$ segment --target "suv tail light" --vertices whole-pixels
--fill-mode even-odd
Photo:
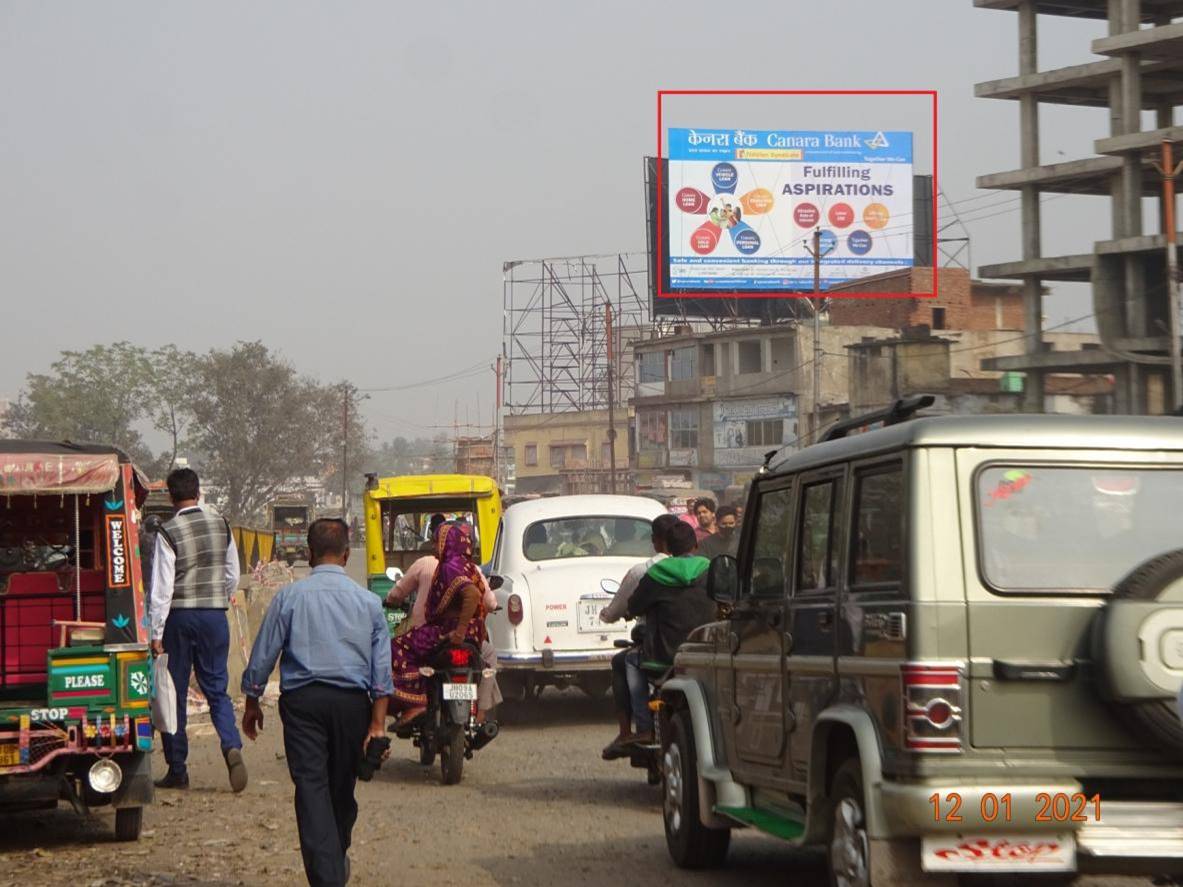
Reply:
[[[934,664],[904,663],[901,667],[904,748],[916,752],[948,752],[957,753],[963,751],[962,669],[959,663]]]
[[[518,625],[523,621],[524,611],[522,601],[519,595],[515,594],[511,594],[508,599],[506,607],[508,621],[513,625]]]

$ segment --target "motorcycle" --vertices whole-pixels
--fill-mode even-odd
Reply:
[[[473,753],[488,744],[499,732],[495,721],[478,724],[476,718],[479,681],[491,677],[494,672],[482,668],[480,652],[471,642],[455,645],[445,642],[430,653],[426,665],[419,667],[420,674],[427,679],[427,711],[409,724],[393,730],[399,739],[410,739],[419,750],[420,763],[430,767],[439,755],[442,785],[453,785],[461,782],[464,761],[473,757]]]

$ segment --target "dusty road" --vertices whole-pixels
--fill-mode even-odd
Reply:
[[[801,872],[793,887],[820,887],[826,881],[815,857],[792,853],[776,841],[751,833],[736,833],[727,870],[698,874],[679,871],[670,866],[664,845],[657,789],[646,786],[643,773],[622,762],[602,763],[598,750],[611,734],[609,705],[573,692],[550,695],[509,719],[502,736],[467,763],[462,785],[445,788],[438,783],[439,767],[421,768],[409,743],[400,743],[373,782],[358,785],[360,816],[352,852],[354,884],[583,885],[784,885],[787,871]],[[113,842],[111,815],[98,814],[85,824],[68,811],[0,819],[0,885],[263,885],[304,883],[291,804],[292,790],[283,758],[277,711],[271,707],[263,736],[246,750],[252,785],[240,796],[230,794],[212,730],[205,717],[194,727],[191,791],[161,793],[146,815],[145,835],[137,845]],[[1080,879],[1091,887],[1148,884],[1144,879]]]
[[[784,885],[793,871],[793,887],[820,887],[826,880],[816,855],[794,853],[777,841],[750,832],[736,833],[727,870],[695,874],[673,869],[665,850],[658,789],[646,786],[644,774],[623,762],[603,763],[598,752],[613,732],[610,703],[570,691],[503,713],[503,735],[466,764],[462,785],[441,787],[438,767],[422,768],[408,742],[396,742],[391,758],[371,783],[358,785],[360,816],[351,853],[355,884],[575,885]],[[245,749],[252,783],[243,795],[231,795],[213,731],[205,715],[191,720],[191,791],[158,793],[156,803],[146,811],[144,837],[134,845],[114,842],[111,814],[97,814],[84,822],[68,810],[0,818],[0,887],[38,885],[298,885],[304,883],[277,710],[271,706],[261,739]],[[1149,879],[1079,879],[1090,887],[1148,885]],[[157,774],[165,769],[158,751]]]

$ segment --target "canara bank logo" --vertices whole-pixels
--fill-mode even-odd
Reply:
[[[890,147],[889,143],[882,131],[876,133],[876,135],[865,143],[868,148],[873,149],[881,149]]]

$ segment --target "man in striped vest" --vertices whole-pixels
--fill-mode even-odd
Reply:
[[[166,481],[176,515],[162,526],[156,540],[149,612],[152,648],[155,654],[168,653],[168,669],[177,690],[177,732],[163,735],[163,748],[169,772],[155,784],[161,788],[188,789],[189,781],[187,766],[186,703],[191,670],[209,705],[211,719],[219,737],[233,792],[241,792],[248,784],[233,706],[227,692],[228,678],[229,628],[226,611],[239,579],[238,553],[227,520],[201,507],[199,476],[188,467],[172,471]]]

